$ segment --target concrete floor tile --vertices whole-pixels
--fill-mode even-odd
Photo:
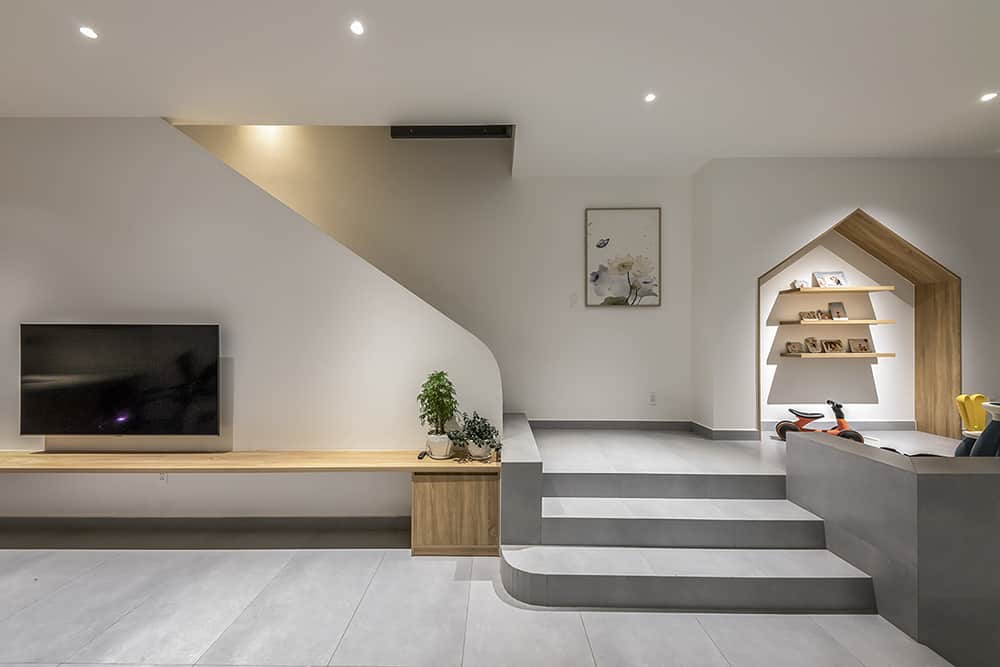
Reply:
[[[383,552],[370,550],[322,550],[296,553],[283,569],[260,593],[199,660],[199,664],[235,665],[324,665],[330,660],[376,569],[383,556]]]
[[[294,555],[289,551],[209,551],[199,565],[171,584],[159,587],[156,592],[73,655],[73,662],[159,664],[193,664],[231,624]]]
[[[699,623],[696,616],[679,614],[609,612],[588,612],[583,614],[584,623],[598,667],[619,667],[625,665],[632,667],[727,667],[728,663]]]
[[[69,660],[75,652],[126,615],[162,586],[181,581],[206,556],[196,552],[128,552],[113,552],[113,556],[87,574],[0,622],[0,662],[63,662]]]
[[[915,641],[882,617],[875,615],[823,615],[812,617],[819,625],[845,647],[867,667],[948,667],[950,663],[929,648]]]
[[[779,615],[699,615],[699,621],[732,667],[861,667],[861,663],[843,646],[822,629],[813,619],[807,616]]]
[[[32,552],[23,552],[23,558],[0,563],[0,620],[4,619],[77,579],[115,555],[111,552],[66,550],[64,551]]]
[[[411,557],[408,551],[387,553],[374,576],[332,659],[331,665],[433,665],[441,667],[461,665],[472,566],[471,558]]]

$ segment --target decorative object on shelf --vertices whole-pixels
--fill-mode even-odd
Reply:
[[[816,320],[820,319],[819,315],[817,311],[799,311],[799,318],[804,321],[809,320]]]
[[[805,343],[806,351],[813,354],[822,352],[822,348],[820,343],[817,338],[813,337],[806,337],[804,343]]]
[[[848,318],[845,306],[842,302],[832,302],[828,304],[829,306],[829,312],[833,320],[847,320]]]
[[[800,289],[805,288],[809,286],[808,282],[801,280],[793,280],[790,284],[791,289]]]
[[[463,412],[458,420],[459,428],[448,433],[449,437],[455,445],[464,446],[470,458],[478,460],[488,460],[493,452],[501,449],[502,445],[500,441],[498,430],[484,417],[475,412],[471,416]]]
[[[819,320],[828,321],[834,319],[831,314],[830,310],[818,310],[817,315]]]
[[[848,285],[845,275],[842,271],[835,271],[831,272],[813,272],[813,278],[817,287],[828,288],[833,288],[844,287]]]
[[[786,344],[786,352],[792,354],[800,354],[805,352],[805,346],[802,342],[794,341],[787,341]]]
[[[870,353],[874,352],[873,348],[869,339],[867,338],[855,338],[853,339],[848,339],[848,351],[851,353]]]
[[[455,388],[445,371],[434,371],[428,375],[417,398],[419,409],[419,418],[422,424],[430,426],[426,441],[426,447],[430,457],[434,459],[446,459],[452,456],[452,442],[447,433],[447,425],[454,417],[458,407]]]
[[[661,209],[657,207],[636,207],[632,208],[589,208],[585,210],[585,267],[587,279],[585,306],[661,306]]]
[[[821,341],[822,348],[824,353],[844,353],[844,345],[842,339],[825,339]]]

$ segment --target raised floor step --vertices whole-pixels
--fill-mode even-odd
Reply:
[[[553,545],[586,545],[676,547],[821,549],[825,547],[824,525],[820,518],[788,500],[764,499],[636,498],[593,498],[549,497],[542,500],[542,543]]]
[[[634,472],[543,472],[543,496],[550,497],[670,498],[759,499],[785,499],[785,476],[781,474],[755,473],[656,473]]]
[[[871,577],[826,550],[649,548],[557,546],[502,546],[501,572],[504,586],[513,597],[526,603],[551,606],[654,608],[677,610],[820,613],[829,612],[874,613],[875,603]]]

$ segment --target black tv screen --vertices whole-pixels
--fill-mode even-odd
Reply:
[[[21,435],[219,435],[219,326],[210,325],[21,324]]]

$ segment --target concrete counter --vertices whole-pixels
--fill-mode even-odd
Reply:
[[[826,520],[827,548],[873,577],[879,613],[909,634],[957,665],[993,665],[1000,652],[1000,633],[994,632],[1000,607],[1000,578],[997,574],[997,560],[1000,556],[1000,458],[910,457],[821,434],[791,433],[788,438],[786,459],[788,498]]]

